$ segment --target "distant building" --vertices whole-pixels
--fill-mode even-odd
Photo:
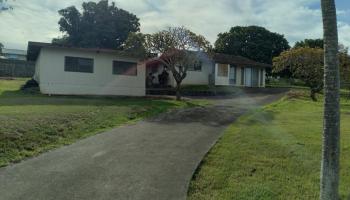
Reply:
[[[15,60],[21,60],[25,61],[26,59],[26,55],[28,53],[24,50],[10,49],[3,48],[2,51],[2,58],[6,59]]]
[[[7,0],[0,0],[0,11],[13,9],[7,2]]]

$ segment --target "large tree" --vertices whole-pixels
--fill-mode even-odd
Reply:
[[[119,48],[125,41],[130,33],[139,31],[140,23],[139,25],[139,20],[135,15],[117,7],[113,1],[110,5],[108,0],[102,0],[98,3],[92,2],[84,2],[82,5],[82,14],[75,6],[68,7],[59,11],[59,14],[62,16],[58,23],[59,23],[61,32],[65,33],[64,37],[54,39],[53,43],[76,46],[78,47]]]
[[[350,98],[350,57],[348,53],[348,49],[343,46],[344,45],[339,45],[340,50],[339,51],[339,61],[340,79],[340,86],[349,90],[349,94],[348,98]]]
[[[156,53],[160,55],[158,59],[167,69],[171,71],[176,83],[176,96],[177,100],[181,100],[181,94],[180,92],[182,80],[186,78],[188,68],[192,66],[198,62],[198,53],[201,53],[203,51],[207,51],[211,48],[210,44],[202,35],[198,35],[189,30],[184,27],[171,27],[167,29],[145,36],[145,45],[144,45],[148,52],[152,53]]]
[[[322,92],[323,86],[323,50],[319,48],[311,48],[305,47],[307,48],[294,48],[287,51],[281,52],[280,56],[273,58],[273,72],[276,73],[287,70],[291,72],[293,78],[297,78],[303,81],[310,89],[310,97],[316,102],[316,93]]]
[[[321,0],[322,15],[323,21],[324,43],[324,95],[325,96],[324,103],[324,122],[322,154],[320,190],[320,200],[339,200],[338,188],[339,186],[339,168],[340,146],[340,104],[339,89],[340,85],[339,76],[338,42],[336,7],[334,0]]]
[[[304,39],[304,40],[296,42],[294,46],[294,48],[306,47],[313,48],[321,48],[323,49],[324,44],[323,39]]]
[[[220,53],[224,53],[243,56],[259,62],[271,64],[273,57],[277,56],[282,52],[290,48],[288,42],[283,35],[276,33],[271,32],[263,27],[255,26],[241,27],[243,26],[237,26],[231,28],[229,32],[220,33],[215,43],[215,50]]]
[[[316,101],[316,94],[322,91],[324,83],[324,50],[320,48],[298,47],[300,48],[293,48],[281,53],[280,56],[273,58],[273,72],[278,73],[281,71],[285,71],[287,70],[291,72],[291,77],[299,79],[303,81],[310,89],[310,97]],[[348,54],[346,49],[341,50],[339,53],[340,69],[342,73],[341,79],[344,84],[350,82],[350,58]]]
[[[149,34],[145,34],[138,32],[136,33],[130,33],[128,37],[122,47],[122,50],[128,52],[132,53],[141,57],[147,57],[149,53],[148,50],[147,46],[146,41],[147,38],[151,38]]]
[[[338,44],[339,52],[339,61],[340,67],[339,65],[340,75],[340,87],[350,89],[350,57],[348,53],[348,47],[346,47],[342,44]],[[307,39],[300,41],[296,42],[296,43],[293,48],[301,48],[305,47],[312,48],[319,48],[323,49],[324,47],[323,39]],[[349,99],[350,97],[350,92],[349,94]]]

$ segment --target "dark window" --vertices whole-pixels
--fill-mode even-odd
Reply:
[[[65,69],[63,70],[70,72],[78,72],[89,73],[93,73],[93,67],[94,63],[93,59],[86,58],[72,57],[65,57]]]
[[[191,65],[188,69],[188,71],[202,71],[202,62],[200,61],[195,62],[192,66]]]
[[[113,74],[120,75],[137,76],[137,63],[129,62],[117,61],[113,61]]]

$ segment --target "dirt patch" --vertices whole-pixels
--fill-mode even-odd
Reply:
[[[235,109],[229,106],[209,106],[207,107],[197,107],[177,110],[162,114],[154,118],[150,119],[150,121],[164,123],[191,123],[195,122],[209,124],[207,125],[217,126],[226,125],[232,123],[240,114],[245,111],[241,109]]]
[[[240,116],[248,110],[257,108],[258,107],[274,101],[282,97],[285,93],[283,92],[278,94],[242,94],[239,96],[227,98],[227,97],[204,98],[212,101],[213,105],[209,106],[196,107],[183,109],[170,111],[170,112],[165,113],[148,120],[152,122],[163,123],[202,123],[206,125],[217,126],[224,126],[230,124],[236,120]]]

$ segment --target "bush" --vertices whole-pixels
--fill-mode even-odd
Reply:
[[[25,92],[33,93],[37,93],[39,90],[39,86],[38,82],[33,79],[28,80],[22,87],[21,85],[21,90]]]

